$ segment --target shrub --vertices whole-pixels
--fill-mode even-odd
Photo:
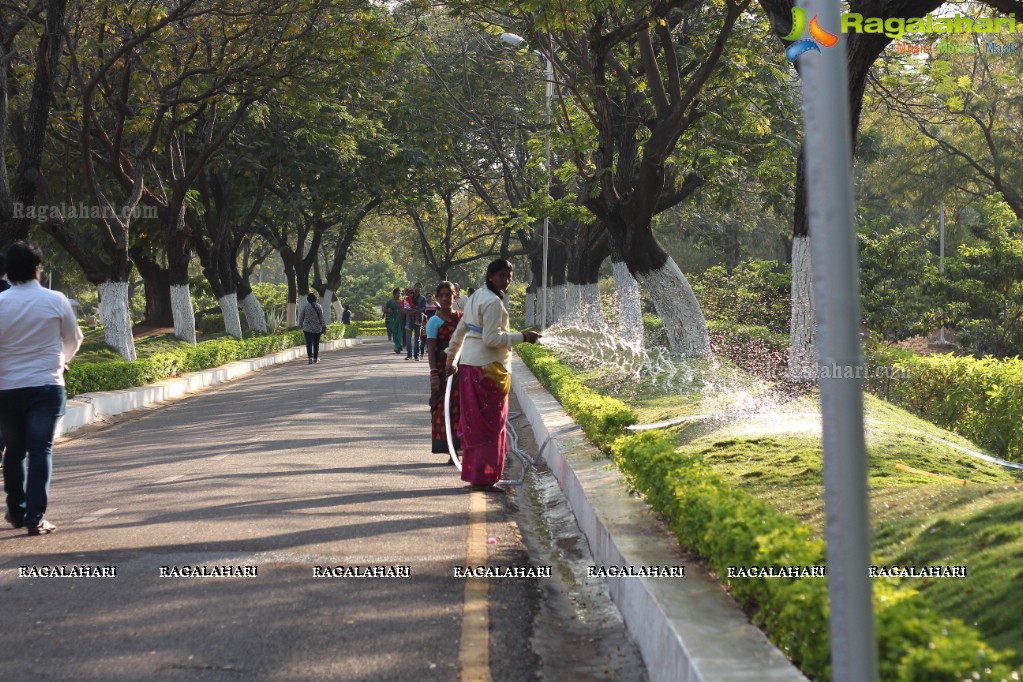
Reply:
[[[671,435],[656,431],[627,436],[622,426],[635,421],[634,413],[618,401],[598,395],[575,378],[573,372],[542,347],[522,345],[517,348],[527,364],[581,426],[594,443],[610,454],[628,481],[668,523],[682,546],[706,559],[712,570],[725,577],[729,566],[813,566],[825,564],[825,543],[813,537],[809,527],[741,489],[734,487],[710,469],[698,456],[680,454]],[[947,619],[929,610],[916,591],[891,580],[874,582],[874,603],[881,680],[903,682],[1019,679],[1007,664],[1013,653],[995,651],[983,642],[977,632],[956,619]],[[827,583],[820,579],[779,578],[770,580],[736,580],[728,583],[733,595],[753,614],[753,620],[810,678],[827,679],[830,675]]]
[[[692,278],[694,291],[707,317],[733,323],[752,324],[766,327],[776,332],[787,332],[791,313],[791,266],[773,261],[749,259],[738,264],[730,274],[724,266],[712,266],[701,274]]]
[[[131,362],[120,360],[95,363],[81,363],[72,361],[65,379],[69,397],[82,393],[116,390],[149,384],[182,373],[204,370],[238,360],[253,358],[304,344],[302,331],[293,331],[282,334],[253,336],[242,339],[219,339],[203,342],[195,346],[187,346],[176,352],[159,353]],[[350,337],[356,333],[354,329],[346,329],[344,325],[331,324],[323,337],[324,341]]]
[[[874,358],[884,357],[900,375],[890,379],[871,379],[868,386],[872,392],[917,414],[927,420],[953,431],[1010,460],[1023,462],[1023,361],[1018,358],[1007,359],[960,357],[949,355],[918,356],[909,353],[873,354]]]
[[[198,331],[205,335],[225,332],[225,323],[222,313],[211,313],[201,317],[198,322]]]

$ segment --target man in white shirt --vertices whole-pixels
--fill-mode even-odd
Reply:
[[[7,446],[3,473],[7,507],[4,519],[15,528],[25,527],[31,536],[53,532],[57,528],[45,519],[52,468],[52,450],[56,423],[65,412],[66,396],[64,377],[65,365],[79,349],[83,336],[69,302],[63,294],[43,288],[41,282],[42,253],[38,246],[28,241],[20,241],[11,245],[6,254],[7,275],[12,287],[0,294],[0,429]]]

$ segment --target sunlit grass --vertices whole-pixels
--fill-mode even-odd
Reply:
[[[870,497],[873,561],[886,565],[966,565],[967,578],[915,579],[910,584],[943,615],[954,616],[977,628],[991,646],[1023,651],[1023,476],[1023,472],[978,459],[936,439],[979,451],[971,442],[871,396],[865,396],[866,474]],[[703,366],[687,375],[693,364],[684,362],[675,376],[691,379],[664,384],[637,381],[614,393],[638,413],[640,425],[690,416],[711,415],[670,427],[681,452],[704,459],[716,472],[742,488],[807,523],[819,537],[824,535],[825,510],[818,391],[760,382],[734,369],[726,360],[710,368]],[[600,391],[616,384],[607,377],[616,369],[606,365],[602,371],[588,368],[582,376]]]

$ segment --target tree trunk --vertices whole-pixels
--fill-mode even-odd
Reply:
[[[597,330],[603,330],[606,325],[602,307],[602,302],[600,296],[599,286],[596,282],[580,285],[580,296],[581,308],[580,315],[581,327]]]
[[[817,376],[817,353],[815,341],[816,333],[814,318],[813,279],[811,260],[810,238],[806,235],[793,238],[790,339],[788,370],[789,381],[814,381]]]
[[[190,294],[190,286],[187,282],[183,284],[173,284],[169,287],[175,337],[193,345],[197,343],[194,306]]]
[[[109,280],[97,285],[100,301],[100,316],[104,327],[105,343],[115,350],[127,361],[133,361],[137,359],[136,351],[132,334],[132,326],[129,310],[128,282]]]
[[[243,335],[241,325],[238,303],[237,294],[232,292],[218,298],[218,302],[223,315],[226,333],[236,338],[242,338]]]
[[[572,304],[576,309],[574,314],[577,326],[599,330],[604,328],[604,321],[598,286],[600,267],[609,254],[609,239],[606,231],[599,222],[595,221],[584,225],[573,231],[568,260],[567,275],[568,282],[576,286],[576,294],[572,295]]]
[[[13,184],[13,202],[25,207],[35,203],[38,184],[42,178],[41,169],[49,120],[54,99],[55,81],[60,77],[58,67],[63,45],[68,0],[47,0],[44,28],[39,34],[31,96],[27,110],[23,117],[24,123],[17,147],[20,157]],[[32,220],[27,217],[16,218],[12,214],[11,192],[4,191],[4,205],[0,207],[0,252],[6,251],[7,246],[14,241],[28,238]],[[3,144],[0,153],[6,154],[8,150],[7,129],[7,104],[5,100],[3,113],[5,121],[0,140]],[[10,63],[5,59],[0,78],[8,79]],[[8,170],[4,166],[4,184]],[[6,99],[7,91],[5,86],[4,93]]]
[[[324,324],[329,325],[332,321],[332,304],[335,298],[335,292],[328,288],[324,290],[320,303],[323,310]]]
[[[144,323],[148,326],[158,328],[174,326],[173,311],[170,290],[170,273],[151,258],[136,255],[133,259],[137,269],[143,281],[146,303]]]
[[[188,271],[192,255],[189,247],[186,229],[183,222],[175,227],[166,242],[166,248],[172,304],[171,308],[176,338],[180,339],[192,344],[197,343],[194,306],[190,294],[190,287]]]
[[[297,323],[297,282],[293,256],[287,256],[282,253],[281,255],[284,267],[288,290],[286,310],[286,327],[289,328],[295,327]]]
[[[627,340],[641,352],[644,347],[644,341],[641,298],[638,282],[632,275],[624,261],[612,261],[612,268],[617,287],[619,315],[618,325],[620,337]]]
[[[563,325],[577,327],[582,326],[582,308],[581,289],[579,285],[574,283],[569,282],[565,287],[565,310],[560,320]]]
[[[640,285],[646,290],[654,305],[668,335],[669,344],[673,351],[685,357],[710,358],[712,355],[706,321],[691,286],[673,259],[669,258],[661,268],[646,272],[639,272]]]
[[[527,327],[532,327],[537,325],[537,315],[536,310],[537,300],[537,296],[532,284],[531,284],[525,297],[524,310],[525,323]]]
[[[250,330],[260,333],[267,333],[268,330],[265,312],[257,296],[250,289],[247,295],[240,299],[239,304],[245,316],[246,324]]]

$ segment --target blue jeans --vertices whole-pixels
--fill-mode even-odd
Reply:
[[[411,357],[414,355],[417,359],[420,355],[419,330],[418,326],[411,327],[405,326],[405,337],[406,357]]]
[[[64,415],[66,406],[66,392],[63,386],[49,385],[0,391],[0,430],[6,443],[3,472],[7,506],[13,521],[21,521],[27,526],[37,526],[45,517],[52,469],[52,452],[56,423]]]

